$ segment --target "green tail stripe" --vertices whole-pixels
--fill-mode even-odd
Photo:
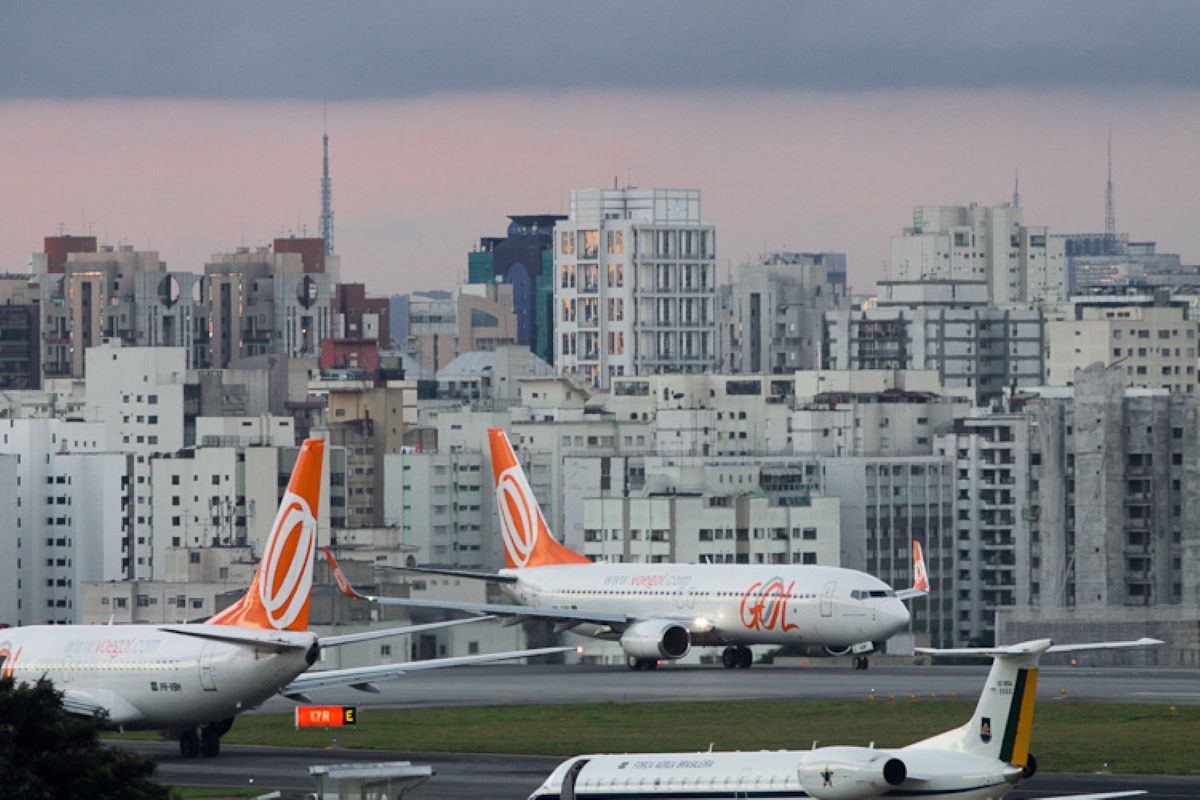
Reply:
[[[1018,730],[1023,697],[1026,689],[1027,669],[1020,669],[1017,675],[1001,748],[999,759],[1007,764],[1011,759]]]

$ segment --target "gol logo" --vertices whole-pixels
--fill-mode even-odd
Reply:
[[[503,471],[497,481],[496,487],[498,507],[505,550],[513,563],[519,567],[526,566],[535,548],[539,533],[540,513],[519,467],[514,465]]]
[[[12,651],[10,642],[5,642],[0,645],[0,679],[14,677],[16,664],[24,648],[17,649],[15,653]]]
[[[279,630],[287,628],[299,615],[308,599],[312,583],[311,560],[316,538],[316,521],[305,499],[290,492],[285,495],[264,555],[264,567],[259,572],[259,596],[271,625]]]
[[[795,580],[785,587],[781,578],[775,577],[766,582],[760,581],[751,585],[743,595],[740,605],[740,615],[742,623],[747,629],[758,630],[775,630],[777,625],[782,632],[794,631],[798,626],[786,621],[788,599],[795,585]]]

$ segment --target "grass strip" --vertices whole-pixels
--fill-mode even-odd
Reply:
[[[393,710],[361,709],[357,728],[295,730],[292,715],[251,714],[240,716],[223,741],[232,744],[552,755],[566,756],[594,752],[654,752],[720,750],[807,749],[814,743],[899,747],[964,723],[971,715],[975,703],[960,700],[899,697],[891,700],[885,697],[870,701],[739,701],[579,704],[424,708]],[[1037,705],[1032,748],[1041,770],[1056,772],[1090,772],[1102,770],[1138,774],[1200,774],[1200,707],[1043,701]]]

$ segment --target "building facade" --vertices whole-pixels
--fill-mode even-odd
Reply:
[[[571,214],[555,226],[555,306],[557,314],[554,364],[560,371],[578,375],[595,387],[608,387],[613,377],[678,372],[701,372],[711,369],[717,361],[715,227],[701,219],[699,190],[631,189],[577,190],[571,193]]]

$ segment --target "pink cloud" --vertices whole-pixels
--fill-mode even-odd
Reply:
[[[1194,93],[1037,93],[991,92],[800,94],[689,93],[492,94],[329,106],[338,248],[346,279],[365,280],[378,293],[450,285],[465,271],[465,254],[480,235],[503,234],[507,214],[563,210],[569,189],[623,183],[701,188],[705,215],[718,225],[719,259],[737,264],[765,248],[840,249],[849,253],[852,281],[862,290],[880,275],[890,237],[909,221],[913,204],[1008,200],[1014,167],[1019,167],[1027,220],[1061,231],[1096,230],[1103,222],[1104,141],[1110,120],[1114,131],[1119,227],[1199,262],[1200,163],[1192,139],[1200,124],[1200,106]],[[316,228],[322,110],[316,103],[115,102],[0,103],[0,170],[6,206],[0,211],[0,268],[19,269],[59,223],[78,233],[82,216],[102,239],[158,248],[170,268],[199,271],[209,254],[238,245],[264,243],[284,229]]]

